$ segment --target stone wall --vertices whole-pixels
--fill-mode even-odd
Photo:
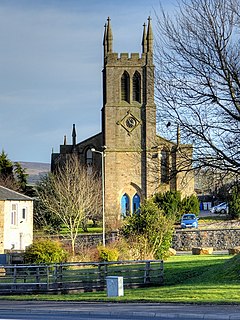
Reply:
[[[225,229],[203,230],[176,230],[173,237],[172,248],[178,251],[191,251],[193,247],[213,247],[214,250],[226,250],[235,247],[240,246],[240,229]],[[102,234],[83,234],[78,236],[76,243],[76,247],[77,251],[81,250],[82,246],[96,246],[102,242]],[[118,232],[113,232],[106,235],[106,242],[108,243],[113,242],[118,239]],[[52,236],[51,239],[60,240],[66,245],[70,246],[71,240],[64,237]],[[39,237],[35,236],[35,240]]]
[[[240,229],[216,229],[214,230],[176,230],[173,237],[172,248],[178,251],[188,251],[195,247],[212,247],[216,250],[225,250],[236,246],[240,246]]]
[[[182,230],[180,229],[175,231],[173,238],[172,247],[173,248],[178,251],[191,251],[193,247],[213,247],[214,250],[226,250],[235,247],[240,246],[240,229],[223,229],[201,230]],[[102,234],[91,234],[87,235],[79,235],[77,241],[82,245],[89,245],[95,246],[102,242]],[[118,232],[113,232],[106,235],[106,243],[114,242],[118,237]]]
[[[81,250],[85,247],[95,247],[102,243],[103,239],[102,233],[97,233],[95,234],[80,234],[77,236],[76,243],[76,253]],[[39,235],[39,236],[35,234],[34,239],[36,242],[38,239],[42,239],[44,238],[59,241],[66,247],[71,248],[71,240],[69,237],[56,235],[47,235],[44,237],[43,235]],[[118,232],[114,232],[108,233],[107,232],[105,236],[106,238],[106,244],[116,241],[118,238]]]

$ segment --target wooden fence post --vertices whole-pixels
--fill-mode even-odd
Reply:
[[[160,265],[160,282],[158,283],[163,284],[164,280],[164,265],[163,260],[161,260]]]
[[[47,291],[49,291],[50,282],[49,284],[50,280],[49,267],[47,264],[46,269],[47,267],[46,271],[47,283]]]
[[[100,287],[105,287],[105,279],[107,275],[107,265],[104,261],[103,263],[99,263],[98,268],[98,276]]]
[[[144,284],[149,284],[150,282],[150,261],[146,261],[145,265],[144,280]]]
[[[39,289],[40,287],[40,271],[38,266],[36,269],[36,288]]]
[[[62,264],[60,264],[58,270],[58,287],[60,290],[60,292],[62,292],[63,284],[63,268]]]
[[[13,276],[13,282],[16,283],[17,283],[17,267],[18,266],[14,265]]]

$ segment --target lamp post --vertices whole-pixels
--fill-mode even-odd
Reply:
[[[105,160],[105,150],[106,146],[104,146],[103,149],[103,151],[96,150],[95,148],[91,148],[91,150],[92,152],[101,154],[101,158],[102,176],[102,221],[103,219],[102,231],[103,245],[105,248]]]

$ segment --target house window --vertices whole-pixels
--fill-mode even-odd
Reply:
[[[162,150],[161,153],[161,182],[163,183],[165,183],[169,182],[169,155],[167,151],[166,150]]]
[[[27,218],[27,208],[22,208],[22,219],[26,220]]]
[[[140,206],[140,198],[138,194],[135,194],[133,198],[133,214],[136,213],[138,213]]]
[[[139,73],[137,72],[136,71],[133,77],[133,101],[141,102],[141,78]]]
[[[12,204],[11,217],[11,225],[17,225],[17,204]]]
[[[124,218],[129,215],[130,211],[129,213],[130,205],[129,197],[126,193],[122,196],[121,203],[121,209],[122,217]]]
[[[124,101],[130,102],[130,87],[129,74],[125,71],[122,76],[121,79],[121,100]]]

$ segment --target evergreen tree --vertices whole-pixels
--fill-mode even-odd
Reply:
[[[233,188],[231,194],[231,198],[229,202],[229,213],[231,216],[231,217],[236,219],[240,218],[240,184],[233,186]]]
[[[8,159],[8,155],[6,154],[4,150],[2,150],[2,153],[0,155],[0,174],[1,180],[12,179],[14,179],[13,170],[13,166],[12,162]]]
[[[164,193],[159,193],[155,195],[153,199],[160,209],[162,209],[165,215],[168,216],[172,217],[175,221],[175,219],[177,220],[181,215],[181,193],[178,191],[168,191]]]
[[[153,198],[153,201],[157,204],[160,209],[162,209],[165,215],[170,217],[176,222],[178,221],[183,213],[190,213],[190,212],[194,213],[198,215],[200,208],[199,201],[197,197],[198,196],[193,195],[185,197],[181,200],[181,193],[178,191],[168,191],[164,193],[160,193],[156,194]]]
[[[0,185],[1,185],[14,190],[26,193],[27,187],[27,180],[28,174],[26,174],[26,169],[22,168],[21,164],[18,162],[13,163],[8,157],[8,156],[3,149],[0,155]]]
[[[14,172],[17,182],[18,183],[20,187],[23,192],[26,192],[27,186],[27,179],[28,175],[25,168],[22,168],[21,164],[19,162],[15,162],[14,165]]]
[[[193,213],[197,215],[198,215],[200,210],[200,206],[198,198],[194,195],[190,195],[192,196],[188,196],[184,198],[183,197],[181,204],[182,212],[187,213]]]

